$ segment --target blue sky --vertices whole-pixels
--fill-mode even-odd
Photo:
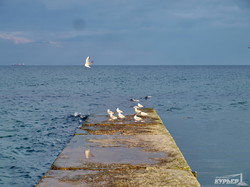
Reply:
[[[129,0],[6,0],[0,0],[0,65],[9,65],[19,63],[24,63],[28,65],[81,65],[87,56],[91,56],[96,65],[222,65],[250,65],[250,21],[250,0],[244,0]]]

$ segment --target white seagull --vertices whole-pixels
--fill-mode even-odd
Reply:
[[[142,112],[142,111],[138,109],[140,107],[137,106],[135,106],[133,107],[136,113],[138,114]]]
[[[119,113],[118,114],[118,118],[122,119],[126,117],[122,114],[120,113]]]
[[[149,114],[145,112],[140,112],[139,115],[143,116],[147,116]]]
[[[139,103],[138,103],[138,107],[141,108],[145,107],[141,104]]]
[[[110,120],[114,120],[118,118],[116,116],[112,116],[114,115],[112,114],[109,115],[110,119]]]
[[[134,115],[134,118],[136,122],[138,121],[142,121],[142,118],[141,118],[136,115]]]
[[[85,155],[86,159],[90,159],[88,158],[93,157],[93,155],[90,150],[91,149],[87,149],[86,151],[85,149]]]
[[[110,114],[114,114],[114,112],[109,109],[107,109],[107,112],[110,116]]]
[[[87,68],[92,68],[90,66],[93,62],[94,61],[90,61],[90,57],[88,56],[86,59],[85,65],[83,65]]]
[[[123,111],[118,108],[116,108],[117,113],[123,113]]]

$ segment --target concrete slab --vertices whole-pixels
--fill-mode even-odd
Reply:
[[[105,171],[93,170],[50,170],[37,186],[38,187],[80,187],[78,186],[85,187],[98,187],[102,186],[113,187],[113,186],[122,187],[127,186],[132,187],[136,186],[145,187],[181,187],[179,186],[192,187],[199,186],[199,184],[191,173],[183,170],[152,168],[129,168],[122,170],[109,170]]]
[[[51,168],[37,186],[129,186],[200,186],[196,178],[192,173],[192,171],[176,144],[174,140],[163,124],[160,118],[153,109],[142,109],[150,115],[143,117],[143,122],[135,122],[132,115],[128,116],[124,119],[120,120],[114,120],[110,121],[107,116],[90,116],[77,132],[70,142],[56,159]]]

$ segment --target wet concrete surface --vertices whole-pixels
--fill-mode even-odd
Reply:
[[[128,116],[124,119],[114,120],[110,121],[107,116],[90,116],[80,128],[76,131],[75,135],[55,161],[50,169],[41,180],[37,186],[41,187],[48,186],[193,186],[200,186],[197,180],[192,173],[192,171],[176,144],[172,137],[163,124],[160,118],[153,109],[142,109],[150,115],[143,117],[143,122],[135,122],[132,115]]]

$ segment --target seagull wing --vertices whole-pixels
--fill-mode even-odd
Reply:
[[[86,58],[85,67],[90,68],[90,64],[94,63],[92,62],[94,61],[90,61],[90,57],[89,56]]]

